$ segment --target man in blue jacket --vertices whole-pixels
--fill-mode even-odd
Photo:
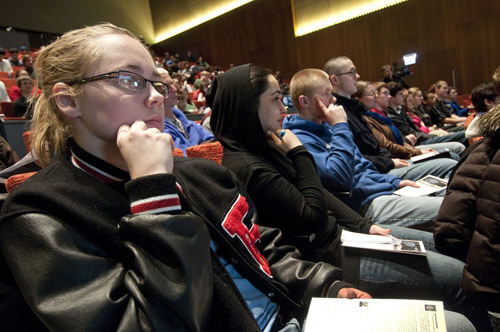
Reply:
[[[442,197],[406,197],[393,195],[394,190],[407,186],[418,186],[414,181],[404,180],[389,174],[381,174],[370,161],[363,157],[354,143],[352,133],[347,122],[347,116],[342,106],[334,106],[336,100],[332,93],[333,88],[326,73],[318,69],[307,69],[299,72],[292,78],[290,89],[293,102],[299,113],[286,118],[283,124],[284,129],[291,129],[313,156],[324,187],[331,192],[351,192],[350,197],[344,197],[345,202],[353,209],[370,218],[376,223],[403,226],[417,226],[421,228],[432,226],[442,201]]]
[[[207,143],[214,141],[215,137],[201,126],[193,121],[188,120],[182,111],[177,108],[177,90],[173,84],[173,80],[165,69],[159,68],[158,71],[160,72],[162,81],[169,86],[169,93],[164,102],[165,114],[165,125],[164,132],[171,135],[176,148],[180,148],[185,155],[187,147]]]

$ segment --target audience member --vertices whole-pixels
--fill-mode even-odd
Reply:
[[[437,219],[434,230],[434,236],[437,248],[442,252],[465,262],[462,280],[462,287],[465,293],[490,312],[496,331],[500,331],[500,262],[500,247],[499,238],[500,220],[499,179],[500,155],[499,151],[500,145],[500,106],[496,106],[479,119],[479,131],[487,138],[471,146],[464,154],[454,174],[450,179],[447,193]]]
[[[165,113],[164,126],[164,132],[170,134],[174,142],[176,148],[182,149],[183,153],[190,146],[212,142],[215,137],[205,130],[199,125],[193,121],[188,120],[181,110],[176,107],[178,99],[177,94],[177,89],[172,84],[172,79],[166,70],[162,68],[158,69],[158,70],[161,75],[161,79],[169,88],[169,92],[164,101],[163,105]]]
[[[191,51],[187,51],[186,56],[186,61],[190,62],[194,62],[196,61],[194,57],[193,58],[192,53]]]
[[[472,104],[474,105],[475,113],[474,119],[470,122],[465,133],[466,137],[471,139],[483,136],[479,129],[479,120],[483,114],[496,105],[500,104],[500,97],[495,90],[493,81],[488,83],[483,83],[473,89],[471,93]]]
[[[328,74],[318,69],[307,69],[299,72],[293,76],[290,85],[292,97],[295,106],[298,111],[298,115],[290,116],[284,120],[283,127],[292,131],[313,156],[323,186],[332,193],[339,192],[351,192],[351,195],[341,195],[345,203],[359,213],[370,219],[375,223],[391,226],[418,227],[422,229],[431,229],[435,220],[443,197],[412,197],[393,195],[394,191],[406,186],[419,187],[414,181],[404,180],[392,175],[379,173],[370,161],[363,157],[354,143],[352,134],[347,123],[347,117],[342,106],[333,106],[336,101],[332,94],[333,89]]]
[[[30,76],[30,77],[34,79],[35,77],[35,75],[33,65],[33,61],[32,57],[28,54],[24,55],[22,61],[23,65]]]
[[[394,72],[390,64],[387,64],[381,67],[382,74],[383,76],[381,80],[380,78],[380,82],[388,83],[391,82],[397,82],[401,84],[406,88],[408,88],[407,82],[403,82],[405,81],[399,77],[394,75]]]
[[[29,54],[29,49],[25,46],[21,46],[19,49],[19,60],[21,60],[21,62],[24,56]]]
[[[273,224],[280,227],[286,236],[305,235],[304,245],[316,259],[324,253],[323,258],[340,266],[346,262],[341,259],[339,236],[342,228],[378,234],[389,232],[363,219],[328,192],[322,188],[312,157],[292,132],[287,129],[284,135],[280,134],[282,119],[285,109],[280,99],[280,90],[277,80],[266,70],[250,65],[242,65],[234,68],[216,77],[207,99],[212,109],[211,125],[215,135],[224,146],[223,164],[233,171],[242,179],[255,203],[260,225]],[[361,289],[375,291],[372,295],[388,297],[444,298],[448,308],[449,300],[458,304],[455,299],[450,299],[450,294],[443,294],[438,289],[450,291],[451,284],[456,296],[460,293],[459,280],[464,264],[430,250],[427,257],[429,266],[435,266],[429,274],[416,272],[409,267],[404,257],[398,257],[397,263],[387,258],[383,259],[360,257],[361,265],[348,267],[343,272],[348,276],[354,273]],[[394,227],[392,233],[397,234],[399,230],[409,236],[426,237],[432,247],[432,233]],[[394,279],[394,273],[399,274],[402,270],[405,275],[412,274],[409,278],[405,277],[405,285]],[[436,285],[443,283],[449,285],[444,288]],[[448,266],[445,272],[442,266]],[[483,311],[482,318],[486,318]]]
[[[200,78],[196,79],[196,80],[194,83],[194,90],[198,90],[201,82],[204,82],[209,86],[211,82],[210,77],[210,73],[207,71],[205,70],[200,73]]]
[[[199,56],[197,61],[196,64],[202,71],[206,71],[210,70],[210,65],[204,60],[202,56]]]
[[[16,80],[16,84],[19,88],[21,92],[21,96],[14,102],[13,108],[13,112],[15,116],[20,117],[26,117],[29,121],[32,117],[33,107],[31,99],[33,90],[33,82],[31,78],[27,76],[19,76]]]
[[[181,88],[182,89],[177,90],[178,101],[177,108],[184,112],[185,113],[198,113],[198,109],[192,102],[189,96],[189,94],[185,89]]]
[[[197,101],[204,101],[206,97],[209,87],[207,83],[204,81],[203,81],[199,83],[199,88],[193,92],[193,99]]]
[[[385,110],[387,116],[391,118],[394,124],[405,136],[412,135],[416,138],[416,142],[412,143],[412,145],[425,146],[425,148],[432,148],[436,150],[448,148],[452,152],[458,155],[466,148],[462,145],[467,143],[467,139],[466,139],[463,131],[443,136],[436,136],[422,132],[418,126],[414,122],[403,107],[405,95],[403,86],[398,83],[392,82],[387,85],[392,98],[389,106]]]
[[[0,136],[0,170],[5,170],[19,161],[19,158],[16,152],[2,136]],[[1,304],[0,307],[1,309]]]
[[[11,100],[7,92],[5,85],[1,80],[0,82],[0,101],[4,101],[11,102]]]
[[[417,87],[411,87],[408,91],[413,97],[411,112],[420,118],[423,123],[428,129],[430,134],[438,136],[443,136],[449,133],[435,125],[432,124],[432,120],[427,112],[423,103],[423,95],[421,90]]]
[[[457,125],[461,124],[465,121],[465,117],[460,117],[454,114],[445,102],[448,95],[449,90],[447,82],[440,80],[433,84],[430,90],[436,96],[436,101],[432,107],[428,112],[430,116],[433,123],[439,126],[448,125]],[[447,130],[450,131],[457,131],[464,130],[464,126],[459,126],[457,127],[448,127]]]
[[[16,84],[15,86],[12,86],[9,90],[9,96],[12,102],[15,102],[22,94],[20,87],[19,88]],[[16,71],[15,75],[16,81],[20,76],[24,76],[29,77],[29,75],[27,71],[25,70],[19,70],[17,71]]]
[[[300,260],[299,253],[291,247],[278,247],[279,231],[262,227],[260,236],[252,203],[240,183],[226,170],[215,163],[200,159],[173,159],[171,136],[162,133],[163,102],[169,88],[156,80],[160,76],[148,51],[139,40],[127,31],[107,24],[72,31],[65,34],[40,54],[36,64],[43,90],[33,121],[33,145],[44,168],[14,191],[4,204],[1,217],[0,246],[2,250],[2,289],[3,300],[1,325],[3,331],[86,330],[90,331],[131,330],[255,331],[291,328],[303,320],[311,296],[370,298],[368,294],[343,281],[342,270],[324,263],[315,264]],[[68,67],[52,66],[64,57]],[[462,316],[453,316],[459,322],[466,322]],[[114,67],[118,72],[102,75]],[[261,245],[266,256],[257,249]],[[130,67],[141,74],[129,72]],[[241,236],[230,236],[235,231]]]
[[[457,102],[458,91],[453,87],[449,87],[449,91],[448,96],[445,100],[445,102],[452,110],[454,114],[460,117],[466,117],[469,111],[468,107],[462,108]]]
[[[388,150],[397,158],[407,159],[414,156],[433,151],[432,149],[421,149],[414,147],[408,142],[404,140],[404,136],[394,125],[392,120],[385,116],[384,110],[389,104],[391,97],[387,88],[387,84],[382,82],[378,82],[374,84],[364,81],[356,81],[357,92],[352,96],[356,99],[362,102],[368,109],[364,117],[371,129],[380,146]],[[374,87],[377,86],[378,90]]]
[[[380,173],[389,173],[402,179],[415,181],[426,175],[430,174],[441,177],[445,177],[449,174],[456,163],[454,160],[447,159],[426,161],[412,166],[408,161],[397,158],[386,149],[380,147],[369,126],[363,116],[368,110],[364,104],[357,100],[350,97],[357,92],[356,84],[358,79],[360,78],[352,61],[343,55],[329,60],[324,66],[324,70],[329,75],[334,91],[334,95],[339,105],[343,106],[348,117],[349,129],[353,132],[354,140],[363,157],[371,161]]]
[[[11,63],[12,67],[17,66],[23,66],[22,62],[20,61],[18,57],[19,53],[17,49],[18,48],[10,48],[9,51],[10,56],[9,56],[8,60]]]
[[[13,71],[11,63],[6,59],[5,58],[6,53],[4,49],[0,47],[0,72],[6,72],[10,74],[12,74]]]

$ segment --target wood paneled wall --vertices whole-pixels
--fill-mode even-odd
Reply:
[[[404,79],[411,85],[426,89],[435,81],[443,79],[452,84],[454,70],[458,93],[469,93],[475,85],[490,79],[494,69],[500,66],[500,44],[497,40],[497,33],[500,20],[500,0],[413,0],[298,38],[294,38],[291,0],[257,0],[242,7],[155,46],[157,52],[167,51],[184,53],[188,50],[202,54],[208,62],[226,67],[230,64],[252,63],[275,70],[280,70],[284,78],[291,78],[298,70],[310,67],[322,68],[325,62],[332,57],[342,55],[350,57],[357,67],[362,79],[379,80],[381,65],[397,61],[401,66],[403,54],[414,52],[418,53],[417,64],[410,67],[415,74]]]

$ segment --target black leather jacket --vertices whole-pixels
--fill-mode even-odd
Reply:
[[[279,246],[280,232],[275,229],[263,229],[259,238],[251,201],[246,198],[248,210],[236,232],[252,238],[250,245],[237,236],[231,235],[221,223],[234,215],[231,211],[246,193],[227,170],[211,162],[200,160],[176,159],[174,175],[156,175],[120,183],[104,184],[73,166],[67,156],[61,156],[17,189],[5,202],[0,223],[0,248],[16,284],[3,277],[5,286],[20,292],[39,320],[51,331],[120,331],[207,330],[258,331],[258,326],[236,287],[209,247],[210,240],[216,241],[233,265],[260,290],[279,304],[283,315],[301,317],[312,296],[336,296],[339,289],[350,285],[342,282],[342,271],[327,264],[301,261],[299,253],[291,246]],[[130,202],[137,191],[171,187],[173,178],[179,183],[182,210],[170,213],[130,215]],[[20,325],[30,317],[16,318],[14,314],[11,318]],[[258,249],[251,255],[248,249]],[[268,262],[269,271],[264,270]]]

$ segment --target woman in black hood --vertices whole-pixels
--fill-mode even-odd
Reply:
[[[288,240],[292,241],[310,259],[316,260],[321,259],[339,266],[341,262],[340,243],[341,224],[354,231],[368,233],[371,227],[383,230],[363,219],[324,189],[318,176],[312,156],[291,131],[286,130],[281,140],[277,135],[281,132],[282,116],[287,111],[281,102],[281,94],[277,80],[267,70],[251,65],[243,65],[234,68],[216,78],[206,99],[212,108],[211,127],[215,135],[224,147],[223,165],[232,170],[245,185],[257,208],[260,224],[280,228]]]
[[[433,299],[445,301],[445,309],[461,312],[477,321],[477,313],[472,310],[470,302],[464,298],[460,285],[463,263],[435,252],[433,247],[429,245],[426,258],[407,255],[398,255],[398,263],[393,262],[392,256],[363,257],[345,260],[340,244],[340,234],[343,228],[357,232],[376,234],[386,234],[390,232],[364,219],[323,188],[312,156],[291,131],[281,129],[282,117],[286,110],[281,102],[281,95],[277,81],[269,72],[261,68],[249,64],[236,67],[216,77],[206,98],[212,112],[210,124],[215,136],[224,146],[223,165],[232,170],[245,185],[256,206],[259,224],[280,228],[286,237],[284,241],[292,241],[309,260],[324,261],[343,268],[347,280],[375,297]],[[409,239],[418,238],[421,231],[400,228],[398,233]],[[451,328],[450,313],[447,317],[447,328]]]

